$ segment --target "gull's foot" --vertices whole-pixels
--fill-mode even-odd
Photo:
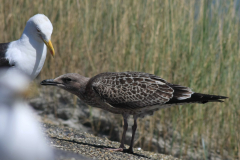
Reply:
[[[131,148],[127,148],[129,149],[123,149],[123,152],[129,153],[133,153],[133,149]]]
[[[115,151],[129,153],[133,153],[133,149],[128,148],[130,149],[119,148],[113,149],[115,148],[103,148],[110,151]]]

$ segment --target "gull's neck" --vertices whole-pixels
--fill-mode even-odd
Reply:
[[[9,60],[25,72],[33,79],[39,74],[43,66],[46,56],[47,51],[46,46],[42,40],[38,38],[36,34],[32,33],[31,29],[28,30],[29,27],[26,26],[22,35],[19,39],[11,43],[11,45],[9,51],[10,55],[8,56]],[[22,64],[26,64],[27,65],[22,65]]]
[[[26,49],[31,50],[33,51],[28,53],[30,53],[35,54],[33,53],[41,54],[42,52],[41,50],[44,46],[45,45],[43,41],[38,37],[37,38],[36,32],[35,34],[33,30],[32,32],[32,28],[31,28],[27,26],[26,26],[20,38],[17,43],[21,45],[22,46],[27,46],[28,48]]]
[[[68,91],[73,94],[74,94],[80,98],[82,100],[86,99],[85,98],[84,94],[85,95],[86,88],[90,78],[82,76],[81,79],[80,83],[79,81],[80,85],[78,86],[73,86],[73,88],[69,89],[65,89]]]
[[[83,98],[84,93],[85,95],[87,85],[90,79],[91,78],[85,77],[83,76],[80,89],[79,90],[77,97],[78,96]]]

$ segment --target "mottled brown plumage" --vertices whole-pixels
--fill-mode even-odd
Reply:
[[[138,72],[117,72],[113,73],[107,72],[96,75],[90,79],[75,73],[69,73],[53,79],[44,80],[40,83],[43,85],[54,85],[66,90],[78,96],[84,102],[95,107],[103,109],[116,114],[122,114],[124,119],[124,129],[121,144],[119,150],[123,151],[125,136],[128,125],[127,120],[129,116],[133,114],[134,122],[130,147],[127,151],[132,152],[134,137],[137,126],[137,122],[136,121],[138,117],[143,117],[148,114],[153,114],[153,112],[159,109],[169,107],[175,105],[180,105],[188,103],[222,102],[221,99],[228,98],[223,96],[208,95],[199,93],[194,93],[190,88],[169,83],[157,76],[151,74]]]

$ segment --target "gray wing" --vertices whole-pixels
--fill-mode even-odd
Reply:
[[[5,54],[10,43],[1,43],[0,46],[0,67],[10,67],[15,65],[11,65],[8,60],[8,59],[5,58]]]
[[[167,82],[159,77],[150,74],[137,72],[122,72],[118,73],[103,73],[95,78],[92,82],[92,87],[103,100],[108,103],[112,105],[113,107],[135,109],[159,104],[163,104],[169,101],[173,96],[174,90],[169,86]]]

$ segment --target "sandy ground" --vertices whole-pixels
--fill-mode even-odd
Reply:
[[[178,159],[171,156],[145,151],[134,147],[134,153],[132,154],[120,152],[114,152],[105,149],[108,148],[117,148],[120,144],[119,142],[111,141],[106,138],[100,138],[86,132],[82,132],[73,128],[54,124],[54,122],[46,118],[42,118],[43,129],[45,130],[46,135],[49,139],[50,145],[54,148],[54,152],[56,156],[56,160],[87,160],[91,159],[108,160],[113,160],[130,159],[132,160],[137,159],[146,160],[144,159],[165,160],[176,160]]]

